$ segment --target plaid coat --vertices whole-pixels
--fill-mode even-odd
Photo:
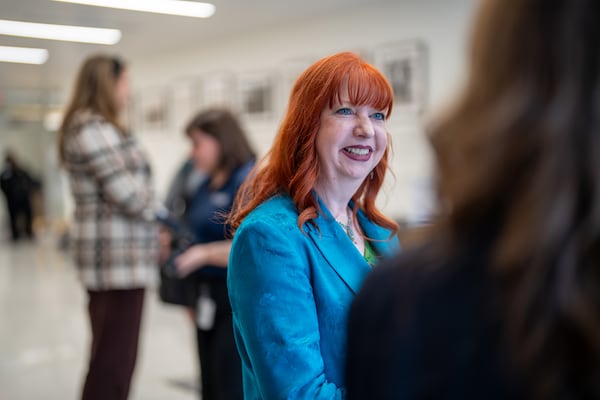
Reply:
[[[75,260],[81,281],[90,290],[101,290],[141,288],[153,283],[156,279],[158,238],[156,225],[152,222],[153,218],[154,193],[149,165],[144,154],[133,137],[121,135],[115,127],[101,117],[88,112],[81,112],[76,116],[67,133],[64,145],[65,164],[75,205],[74,221],[71,234]]]

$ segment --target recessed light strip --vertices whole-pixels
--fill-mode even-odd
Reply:
[[[113,8],[137,11],[157,13],[193,17],[206,18],[211,17],[214,13],[216,8],[213,4],[193,1],[173,0],[79,0],[53,0],[55,1],[94,6]]]
[[[15,47],[7,46],[0,46],[0,62],[26,63],[27,64],[44,64],[48,58],[48,52],[46,49],[32,48]]]
[[[66,41],[101,44],[110,45],[117,43],[121,38],[121,32],[116,29],[111,29],[87,27],[63,25],[58,25],[37,23],[6,20],[0,20],[0,34],[7,35],[36,38]]]

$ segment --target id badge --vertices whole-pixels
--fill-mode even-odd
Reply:
[[[208,292],[202,289],[200,296],[197,301],[196,312],[196,319],[197,327],[201,330],[209,330],[213,328],[215,320],[216,310],[217,306],[215,301],[210,297]]]

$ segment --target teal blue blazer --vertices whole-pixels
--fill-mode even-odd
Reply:
[[[235,339],[242,360],[244,393],[245,399],[343,399],[347,319],[351,303],[371,268],[321,201],[321,213],[315,220],[317,227],[309,223],[304,224],[305,235],[297,226],[298,213],[292,200],[284,194],[270,199],[251,212],[240,225],[233,240],[228,267],[228,288],[232,308]],[[398,239],[387,230],[370,222],[360,210],[357,219],[365,234],[375,240],[372,245],[378,255],[387,256],[399,250]]]

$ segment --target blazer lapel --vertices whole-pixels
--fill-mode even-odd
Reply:
[[[397,237],[390,237],[390,231],[371,222],[360,209],[357,214],[359,223],[365,235],[372,240],[370,243],[379,257],[388,257],[400,250],[399,242]]]
[[[371,269],[365,259],[357,250],[342,228],[338,223],[331,215],[323,203],[320,201],[321,212],[315,220],[318,228],[311,224],[307,224],[307,233],[328,263],[353,292],[357,293],[365,278]]]

